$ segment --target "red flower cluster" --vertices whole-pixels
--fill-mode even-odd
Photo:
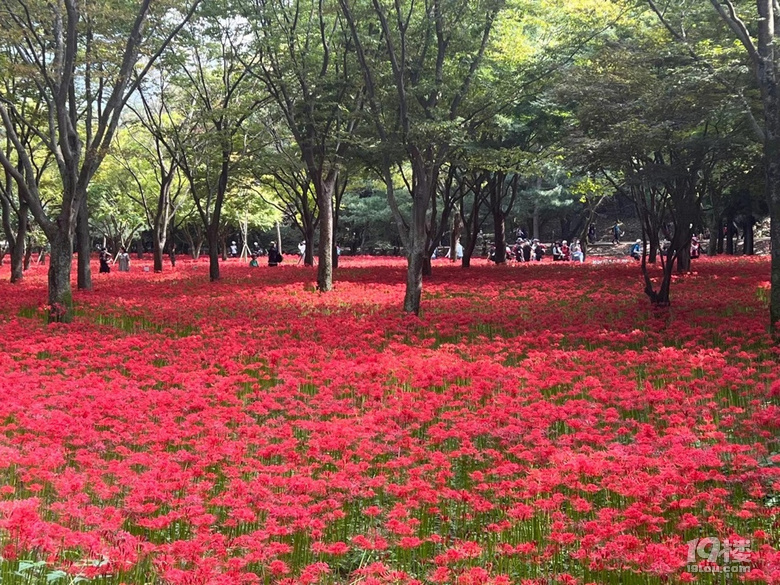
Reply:
[[[34,267],[22,285],[0,284],[0,571],[39,576],[42,582],[57,571],[113,583],[229,584],[244,583],[448,583],[460,585],[721,582],[723,571],[736,568],[734,580],[780,584],[778,541],[780,502],[780,353],[767,336],[765,260],[698,260],[697,271],[674,282],[672,308],[658,312],[645,300],[635,266],[620,264],[494,266],[478,262],[468,271],[442,262],[426,284],[421,317],[400,314],[404,265],[396,259],[341,259],[335,291],[323,296],[311,290],[312,270],[293,266],[250,268],[228,262],[221,283],[208,284],[205,264],[180,261],[174,271],[95,274],[95,291],[76,294],[77,317],[72,324],[45,325],[38,308],[45,302],[45,269]],[[740,554],[690,559],[691,542],[704,538],[743,543]]]

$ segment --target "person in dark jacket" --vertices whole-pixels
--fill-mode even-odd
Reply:
[[[101,249],[99,256],[100,267],[99,270],[100,273],[110,273],[110,264],[109,266],[110,255],[105,247]]]
[[[272,242],[269,249],[268,258],[268,266],[276,266],[283,260],[281,253],[276,249],[276,244]]]

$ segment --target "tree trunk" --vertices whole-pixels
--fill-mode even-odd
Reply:
[[[333,200],[338,172],[334,169],[320,182],[320,187],[317,191],[319,212],[319,249],[317,287],[320,292],[329,292],[333,286],[332,280],[333,274]]]
[[[404,301],[404,311],[419,315],[421,300],[424,262],[425,256],[425,237],[424,220],[421,227],[416,225],[411,226],[410,235],[410,248],[407,258],[408,262],[407,273],[406,289]]]
[[[462,226],[462,221],[460,213],[455,210],[450,238],[450,261],[454,263],[457,259],[457,247],[460,237]]]
[[[71,322],[73,317],[73,304],[71,282],[71,270],[73,251],[73,240],[66,227],[66,231],[59,227],[49,240],[51,247],[51,252],[48,279],[49,322]]]
[[[734,255],[735,251],[734,235],[734,217],[730,215],[727,217],[726,238],[726,254],[730,255]]]
[[[411,221],[409,232],[409,249],[407,253],[407,276],[404,303],[404,312],[419,314],[421,302],[424,263],[426,254],[427,235],[426,230],[426,219],[429,197],[427,177],[417,179],[417,188],[421,191],[413,194]]]
[[[24,265],[24,259],[26,248],[23,241],[21,246],[15,245],[12,249],[10,254],[11,262],[11,275],[10,282],[15,283],[19,282],[23,279]]]
[[[155,229],[153,237],[153,269],[155,273],[161,273],[163,270],[163,257],[164,243],[160,241],[159,235]]]
[[[314,266],[314,245],[313,247],[314,240],[315,228],[313,222],[307,221],[304,227],[304,237],[305,249],[303,262],[304,266]]]
[[[422,273],[423,277],[432,277],[432,258],[428,255],[427,250],[423,257],[423,264]]]
[[[91,240],[90,236],[87,203],[86,196],[83,196],[80,206],[77,219],[76,232],[78,259],[78,264],[77,268],[78,272],[77,285],[79,290],[92,290],[92,285],[90,261],[91,251]],[[117,251],[116,247],[111,251]]]
[[[773,181],[769,190],[771,199],[770,204],[771,219],[770,232],[771,260],[771,282],[770,305],[770,318],[771,330],[776,340],[780,342],[780,160],[776,159],[771,165],[775,168],[771,170]]]
[[[139,235],[139,239],[137,241],[136,249],[137,257],[139,260],[143,259],[144,252],[144,248],[143,237]]]
[[[677,272],[682,273],[690,271],[691,267],[690,246],[689,242],[688,244],[682,247],[679,253],[677,260]],[[690,237],[689,235],[688,240],[690,243]]]
[[[479,231],[479,222],[480,194],[476,191],[474,194],[474,202],[471,213],[467,216],[468,220],[465,227],[467,228],[464,232],[465,239],[463,249],[462,268],[470,268],[470,261],[476,248],[477,238]],[[464,217],[464,205],[462,201],[461,206],[461,216]]]
[[[207,230],[207,241],[209,248],[209,277],[211,282],[214,282],[220,279],[219,254],[219,242],[220,240],[217,226],[211,227]]]
[[[713,210],[713,216],[709,228],[710,236],[707,253],[710,256],[714,256],[720,252],[722,252],[722,237],[721,220],[720,215]]]
[[[754,233],[753,228],[754,224],[754,220],[753,216],[749,214],[745,218],[743,226],[744,239],[743,252],[744,255],[754,255]]]
[[[532,221],[532,227],[533,233],[532,237],[535,239],[540,239],[540,221],[539,206],[538,202],[535,202],[534,207]],[[541,188],[541,179],[539,179],[538,184],[539,188]]]
[[[502,264],[506,262],[505,220],[504,216],[501,211],[494,208],[493,212],[494,218],[494,223],[495,259],[495,264]]]
[[[648,244],[648,262],[652,264],[656,263],[658,258],[658,254],[660,247],[660,239],[659,234],[657,229],[650,229],[647,234]]]
[[[22,201],[20,203],[17,215],[17,230],[15,235],[12,233],[7,234],[8,244],[10,248],[11,266],[11,283],[15,283],[22,280],[25,267],[24,261],[26,252],[31,254],[32,249],[30,245],[26,243],[28,239],[28,228],[29,224],[28,209],[28,205]]]
[[[27,271],[30,267],[31,263],[32,249],[32,241],[30,237],[27,237],[26,244],[24,253],[23,264],[23,271]]]
[[[22,203],[18,217],[18,223],[16,236],[11,249],[11,282],[14,283],[21,281],[23,277],[25,254],[28,253],[31,255],[32,247],[25,244],[27,239],[28,221],[27,205]]]
[[[766,180],[766,187],[770,212],[771,279],[770,302],[770,329],[776,341],[780,343],[780,113],[776,107],[772,118],[767,119],[767,136],[764,147]]]

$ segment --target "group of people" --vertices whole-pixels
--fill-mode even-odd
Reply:
[[[547,254],[547,247],[537,239],[528,239],[518,238],[514,245],[506,247],[506,258],[510,260],[514,260],[518,262],[541,262]],[[550,251],[553,261],[562,261],[566,262],[572,260],[576,262],[585,262],[585,256],[582,252],[582,247],[578,240],[574,240],[570,246],[566,240],[554,242]],[[488,258],[494,262],[496,261],[496,250],[495,246],[491,246]]]
[[[690,258],[693,259],[699,258],[701,253],[701,247],[699,237],[694,234],[691,239],[690,248]],[[643,244],[642,239],[637,239],[630,249],[629,253],[632,258],[636,260],[641,260],[643,253]],[[668,241],[660,247],[660,252],[665,254],[668,249],[669,243]]]
[[[513,259],[518,262],[523,262],[542,261],[547,253],[547,247],[537,239],[526,239],[518,238],[513,246],[506,246],[506,259]],[[566,240],[554,242],[550,251],[553,261],[569,261],[584,262],[584,256],[581,245],[578,240],[574,240],[570,246]],[[489,259],[496,262],[496,250],[494,245],[490,250]]]
[[[110,251],[105,247],[100,248],[99,257],[99,273],[110,273],[112,264],[116,263],[120,272],[129,272],[130,266],[130,256],[125,247],[123,245],[116,257],[112,257]]]

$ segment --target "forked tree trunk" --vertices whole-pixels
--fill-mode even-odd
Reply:
[[[76,228],[77,250],[78,255],[77,268],[78,273],[77,284],[79,290],[92,290],[92,285],[90,261],[91,251],[91,244],[86,196],[82,198],[79,210]],[[117,250],[116,246],[112,252]]]

